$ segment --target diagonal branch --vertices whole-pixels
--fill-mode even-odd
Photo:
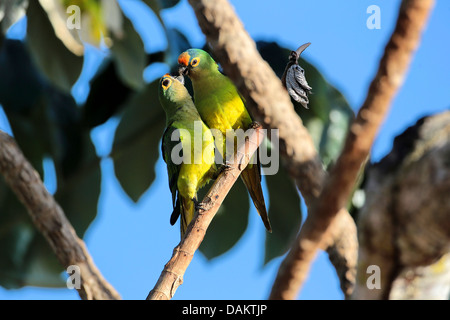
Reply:
[[[253,40],[249,36],[227,0],[188,0],[194,10],[201,28],[224,70],[237,87],[244,97],[248,108],[253,117],[267,128],[278,129],[280,145],[280,154],[283,158],[285,167],[305,199],[306,204],[310,208],[317,199],[322,189],[326,175],[312,139],[295,111],[290,99],[280,80],[260,55]],[[357,253],[357,239],[355,222],[344,208],[339,214],[334,232],[335,238],[324,246],[334,253],[330,257],[340,276],[341,286],[346,296],[350,295],[355,281]],[[345,242],[340,236],[345,235]]]
[[[178,287],[182,284],[184,274],[193,257],[194,254],[202,242],[208,227],[221,205],[226,196],[236,181],[240,174],[246,167],[252,156],[264,139],[264,130],[257,124],[250,133],[244,144],[238,145],[234,163],[227,163],[231,166],[220,175],[204,198],[202,202],[205,206],[205,210],[196,214],[193,220],[189,225],[185,235],[174,250],[171,259],[165,266],[155,286],[148,295],[147,300],[168,300],[172,298]]]
[[[76,233],[61,208],[43,184],[41,179],[30,163],[26,159],[14,140],[4,132],[0,131],[0,172],[11,189],[25,206],[36,227],[44,236],[55,253],[58,259],[65,269],[72,265],[77,265],[80,269],[81,286],[78,290],[81,299],[109,300],[114,299],[120,299],[120,295],[115,290],[103,277],[95,265],[83,241],[77,237]]]
[[[343,150],[331,172],[328,180],[318,200],[313,207],[291,250],[281,265],[270,296],[274,299],[290,299],[294,298],[307,275],[310,265],[322,243],[326,240],[327,232],[334,221],[339,210],[344,207],[351,192],[360,167],[368,155],[377,132],[386,114],[395,95],[402,83],[415,50],[419,44],[421,34],[433,5],[434,0],[404,0],[401,6],[396,27],[386,47],[384,55],[380,62],[378,71],[369,89],[367,97],[356,118],[352,125]]]

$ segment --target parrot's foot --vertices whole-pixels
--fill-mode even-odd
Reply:
[[[231,171],[233,168],[234,167],[228,164],[224,164],[219,167],[219,169],[214,173],[213,178],[213,180],[215,180],[224,172]]]
[[[249,126],[249,129],[256,129],[262,127],[262,125],[258,122],[257,121],[253,121]]]
[[[233,169],[233,166],[227,163],[226,163],[222,165],[221,166],[218,171],[220,171],[220,173],[229,171]]]
[[[193,200],[195,210],[198,212],[202,211],[202,212],[206,211],[205,205],[201,202],[199,202],[196,198],[192,198],[192,202]]]
[[[233,166],[229,164],[225,164],[219,169],[223,172],[231,171],[233,168]]]

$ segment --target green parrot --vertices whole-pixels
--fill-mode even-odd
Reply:
[[[240,129],[247,130],[253,121],[246,108],[245,103],[234,85],[230,79],[219,71],[218,65],[208,53],[200,49],[189,49],[179,55],[178,62],[180,67],[179,71],[184,75],[188,75],[193,84],[195,105],[202,119],[210,129],[218,129],[223,135],[225,139],[227,129]],[[271,227],[266,208],[261,185],[261,178],[259,157],[256,164],[252,164],[253,160],[240,175],[249,192],[255,206],[267,230],[271,233]],[[226,143],[222,143],[218,148],[224,156],[226,148]],[[219,142],[216,136],[216,144]]]
[[[185,234],[187,227],[193,218],[198,205],[197,196],[197,191],[212,179],[217,174],[214,152],[214,138],[208,127],[203,123],[190,95],[182,82],[175,77],[167,74],[161,78],[159,85],[159,100],[166,114],[166,127],[162,140],[162,152],[163,158],[167,165],[169,184],[172,195],[173,212],[169,221],[173,226],[180,215],[180,224],[181,238]]]

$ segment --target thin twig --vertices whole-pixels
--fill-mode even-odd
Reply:
[[[202,202],[206,209],[196,214],[193,220],[188,227],[185,235],[174,250],[171,259],[165,266],[155,286],[148,295],[147,300],[168,300],[172,298],[178,287],[182,284],[184,274],[193,257],[194,254],[202,242],[208,227],[229,191],[236,181],[240,174],[246,167],[251,157],[264,139],[264,131],[260,126],[256,126],[244,143],[238,146],[234,163],[229,163],[230,168],[221,173],[205,197]]]
[[[95,265],[83,241],[77,237],[75,230],[67,219],[62,209],[45,187],[39,175],[25,157],[12,137],[0,130],[0,172],[11,189],[25,206],[35,226],[44,236],[55,253],[62,266],[66,269],[73,264],[79,267],[81,283],[78,292],[82,299],[108,300],[121,298],[116,291],[103,277]]]
[[[224,70],[245,98],[247,107],[254,118],[268,128],[279,130],[280,152],[285,168],[296,184],[309,208],[315,203],[322,189],[326,175],[312,139],[293,107],[288,94],[278,77],[260,55],[253,40],[249,36],[227,0],[188,0],[194,10],[201,28]],[[330,255],[330,259],[337,268],[338,274],[342,276],[340,284],[347,297],[351,293],[355,279],[356,269],[357,245],[356,226],[347,211],[342,209],[335,227],[342,229],[334,233],[338,238],[341,234],[346,234],[346,241],[336,238],[326,244],[336,254]],[[334,250],[335,246],[340,246],[340,250]],[[344,252],[346,256],[338,256]]]
[[[331,172],[328,180],[318,200],[313,207],[292,248],[281,265],[270,296],[273,299],[291,299],[295,298],[308,273],[311,263],[315,257],[318,250],[326,239],[327,233],[339,210],[344,207],[351,192],[360,167],[368,155],[377,132],[388,110],[395,95],[402,83],[415,50],[420,42],[420,37],[434,2],[433,0],[406,0],[402,2],[396,27],[386,47],[384,55],[380,62],[378,71],[370,87],[365,101],[352,125],[343,150]]]

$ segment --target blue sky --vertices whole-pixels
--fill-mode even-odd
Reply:
[[[307,41],[313,43],[302,56],[317,67],[327,79],[343,93],[355,111],[362,105],[369,85],[377,69],[378,62],[395,24],[399,1],[376,0],[264,1],[249,0],[245,1],[231,0],[250,35],[256,40],[275,41],[293,50]],[[107,159],[102,161],[103,178],[97,218],[88,229],[85,240],[95,262],[105,277],[121,294],[124,299],[144,299],[157,280],[161,271],[179,240],[179,227],[170,227],[168,220],[171,204],[164,163],[160,160],[157,164],[157,180],[136,205],[123,192],[114,176],[112,161]],[[394,101],[392,108],[378,135],[373,148],[372,159],[376,161],[390,151],[394,137],[402,132],[422,116],[448,110],[450,105],[450,44],[447,40],[450,33],[450,1],[438,1],[404,84]],[[252,207],[248,229],[236,246],[225,254],[209,262],[199,253],[196,254],[184,277],[184,282],[175,295],[175,299],[266,299],[269,293],[281,260],[277,258],[262,268],[263,256],[264,228]],[[334,269],[330,266],[326,254],[321,253],[312,267],[309,277],[299,296],[300,299],[343,299]],[[166,48],[166,41],[160,36],[161,28],[151,11],[134,0],[121,0],[121,4],[127,15],[133,18],[149,52],[157,51]],[[204,38],[197,24],[194,14],[186,0],[163,12],[165,24],[181,29],[195,47],[203,46]],[[78,299],[77,292],[65,289],[26,288],[18,290],[6,290],[0,287],[0,299]],[[81,79],[72,91],[78,101],[83,101],[87,93],[87,81],[106,52],[90,49]],[[109,153],[118,119],[113,119],[91,132],[98,154],[104,156]],[[374,4],[381,8],[381,29],[370,30],[366,27],[367,7]],[[161,76],[167,69],[160,64],[145,71],[145,80],[150,81]],[[19,37],[23,30],[24,22],[12,29],[9,36]],[[0,107],[0,129],[9,131],[7,121]],[[52,190],[51,170],[48,169],[45,183]]]

